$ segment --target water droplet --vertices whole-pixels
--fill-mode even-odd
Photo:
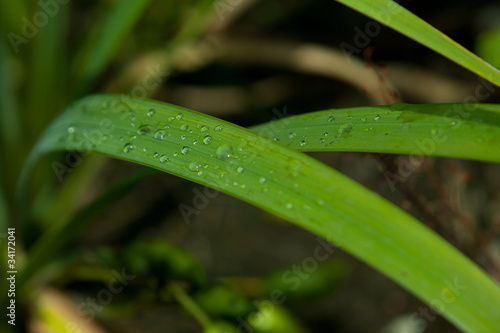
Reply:
[[[335,121],[335,117],[334,116],[330,116],[328,119],[328,122],[334,122]]]
[[[180,127],[181,131],[187,131],[187,130],[189,126],[186,124],[185,124]]]
[[[324,201],[320,199],[320,200],[317,201],[317,203],[321,206],[322,206],[326,203]]]
[[[365,122],[366,121],[366,117],[363,117],[362,116],[361,121]]]
[[[152,127],[148,125],[141,125],[137,130],[137,134],[142,135],[144,135],[152,131]]]
[[[148,150],[145,146],[143,149],[144,154],[145,152],[146,154]]]
[[[451,127],[455,126],[457,122],[455,121],[453,121],[449,123],[450,127]]]
[[[181,153],[184,155],[187,155],[191,149],[190,148],[189,146],[185,146],[181,149]]]
[[[301,169],[302,165],[300,161],[294,159],[290,159],[288,163],[287,168],[290,174],[294,177],[298,176]]]
[[[153,109],[149,109],[147,112],[147,116],[151,118],[155,115],[156,111]]]
[[[174,116],[170,116],[167,120],[169,121],[167,122],[172,122],[176,119],[175,118]]]
[[[305,140],[303,140],[300,142],[300,146],[303,147],[307,145],[309,143]]]
[[[136,139],[138,137],[135,135],[133,135],[129,137],[129,140],[132,141]]]
[[[158,152],[154,152],[153,154],[153,158],[158,158],[159,157],[159,153]]]
[[[328,132],[324,132],[323,136],[324,134],[324,136],[328,136]]]
[[[292,132],[290,133],[289,133],[288,137],[290,140],[294,138],[296,135],[296,133]]]
[[[351,120],[352,118],[352,116],[350,115],[346,117],[348,118],[346,119]]]
[[[288,209],[292,209],[293,208],[293,204],[289,202],[287,203],[286,203],[285,207]]]
[[[200,132],[206,132],[210,129],[206,126],[202,126],[200,130],[202,131]]]
[[[181,140],[185,140],[186,139],[186,135],[181,135],[180,139],[181,137]]]
[[[68,134],[73,134],[75,131],[75,127],[71,126],[67,129]]]
[[[135,145],[129,142],[125,144],[122,150],[124,153],[128,153],[132,151],[135,147]]]
[[[275,138],[277,137],[273,138],[274,141],[279,142],[280,141],[279,138]]]
[[[193,145],[197,145],[198,143],[198,141],[197,140],[193,140]]]
[[[229,145],[224,144],[217,148],[216,152],[216,156],[218,159],[225,160],[229,159],[233,154],[233,147]]]
[[[165,155],[161,155],[161,158],[160,156],[159,160],[161,163],[165,163],[169,161],[169,158]]]
[[[337,134],[337,138],[343,137],[347,137],[348,135],[351,131],[353,127],[354,126],[350,123],[346,123],[346,124],[341,125],[338,130]]]
[[[267,179],[265,177],[261,177],[259,180],[259,183],[262,184],[266,183]]]
[[[319,143],[324,143],[325,141],[325,139],[324,138],[320,138],[319,141]]]
[[[157,130],[154,135],[154,138],[157,139],[163,139],[165,137],[166,133],[166,131],[164,130]]]
[[[177,120],[182,120],[183,118],[183,114],[181,113],[179,113],[176,117]]]
[[[377,121],[381,119],[381,116],[377,114],[377,115],[374,116],[374,120]]]
[[[240,173],[242,173],[244,170],[244,168],[240,166],[240,167],[237,168],[237,172]]]
[[[209,145],[212,141],[213,140],[211,136],[209,135],[208,135],[204,137],[203,142],[205,145]]]
[[[438,135],[439,133],[439,129],[437,128],[435,128],[431,130],[431,134],[434,135]]]
[[[223,130],[223,126],[221,125],[217,125],[219,126],[216,126],[214,130],[218,132],[222,131]]]
[[[201,167],[201,165],[195,162],[191,162],[188,167],[189,170],[193,172],[199,172]]]

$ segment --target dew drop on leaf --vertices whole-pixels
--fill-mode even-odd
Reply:
[[[330,116],[328,119],[328,122],[334,122],[335,121],[335,117],[334,116]]]
[[[226,160],[233,156],[233,147],[229,145],[224,144],[220,146],[219,146],[216,151],[216,156],[217,158],[222,160]]]
[[[165,163],[169,161],[169,158],[165,155],[161,155],[159,159],[159,160],[161,163]]]
[[[300,161],[294,159],[290,159],[287,166],[287,170],[289,171],[290,175],[294,177],[298,176],[300,171],[302,167],[302,165]]]
[[[189,127],[187,124],[183,124],[185,125],[182,125],[180,129],[182,130],[180,131],[187,131]]]
[[[155,115],[156,111],[153,109],[149,109],[147,112],[147,116],[151,118]]]
[[[237,168],[237,172],[240,173],[242,173],[244,170],[244,168],[240,166],[240,167]]]
[[[267,180],[265,177],[261,177],[259,180],[260,185],[261,184],[265,184]]]
[[[212,141],[213,140],[211,136],[209,135],[208,135],[204,137],[203,142],[205,145],[209,145]]]
[[[160,129],[155,132],[154,137],[156,139],[163,139],[165,137],[166,133],[166,131]]]
[[[217,125],[219,126],[216,126],[214,130],[218,132],[222,131],[223,130],[223,126],[221,125]]]
[[[179,113],[176,117],[177,120],[182,120],[183,118],[183,114],[181,113]]]
[[[290,140],[294,138],[297,134],[294,132],[290,132],[292,133],[289,133],[288,137]]]
[[[206,132],[210,129],[206,126],[202,126],[200,130],[202,131],[200,132]]]
[[[183,155],[187,155],[190,151],[192,149],[188,146],[184,146],[181,150],[181,152]]]
[[[350,123],[346,123],[346,124],[341,125],[338,130],[337,134],[337,138],[343,137],[347,137],[348,135],[351,131],[353,127],[354,126]]]
[[[374,120],[377,121],[381,119],[381,116],[377,114],[377,115],[374,116]]]
[[[137,130],[137,134],[139,135],[143,135],[147,134],[152,131],[152,127],[149,125],[141,125]]]
[[[135,147],[135,145],[129,142],[125,144],[122,150],[124,153],[128,153],[132,151]]]
[[[303,147],[307,145],[309,143],[305,140],[303,140],[300,142],[300,146]]]
[[[193,172],[199,172],[201,167],[201,165],[195,162],[191,162],[188,167],[189,170]]]

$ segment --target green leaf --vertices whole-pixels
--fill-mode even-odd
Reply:
[[[435,28],[407,10],[392,0],[335,0],[354,9],[369,17],[422,44],[453,61],[461,66],[499,86],[500,86],[500,71],[489,64],[466,49]]]
[[[425,104],[421,105],[403,104],[395,104],[391,106],[376,106],[322,111],[284,118],[273,122],[252,127],[251,129],[262,135],[273,139],[290,148],[301,151],[350,151],[442,156],[494,162],[500,162],[500,105],[492,104]]]
[[[133,27],[149,4],[152,0],[119,0],[107,14],[94,32],[95,33],[90,35],[83,48],[81,57],[83,62],[78,64],[79,67],[77,73],[79,85],[77,88],[77,96],[82,96],[96,78],[111,61],[113,57],[128,37]]]
[[[19,190],[26,188],[30,172],[41,155],[58,150],[88,150],[155,168],[216,189],[234,196],[292,222],[335,243],[382,272],[429,304],[443,303],[442,314],[462,329],[473,332],[491,332],[500,327],[500,288],[486,273],[446,242],[399,208],[327,166],[304,154],[293,150],[251,131],[213,117],[175,106],[154,101],[114,95],[94,95],[75,102],[51,124],[33,150],[24,168]]]

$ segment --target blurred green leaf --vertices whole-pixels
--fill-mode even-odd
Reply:
[[[76,81],[78,85],[76,89],[76,96],[81,96],[88,90],[96,78],[111,61],[113,56],[117,53],[130,34],[132,29],[152,0],[121,0],[115,2],[114,6],[106,13],[101,22],[97,24],[96,28],[86,41],[79,57],[76,70]]]
[[[476,41],[475,49],[479,56],[483,58],[491,64],[496,67],[500,67],[500,27],[482,32],[477,36]]]
[[[198,260],[188,253],[174,245],[161,240],[137,240],[125,249],[122,255],[125,261],[131,268],[134,274],[140,276],[153,276],[157,278],[162,285],[171,280],[176,280],[187,281],[199,286],[205,282],[206,278],[205,273]]]
[[[216,317],[239,317],[246,316],[257,308],[247,299],[247,298],[230,287],[222,284],[216,284],[206,289],[202,290],[195,294],[194,298],[199,305],[210,315]]]
[[[324,297],[330,292],[338,287],[339,282],[346,278],[350,272],[350,268],[346,263],[339,261],[331,261],[321,262],[311,257],[317,265],[312,271],[309,266],[306,271],[303,265],[297,264],[292,267],[276,271],[266,278],[264,282],[265,290],[264,295],[274,295],[277,299],[285,301],[300,301]]]

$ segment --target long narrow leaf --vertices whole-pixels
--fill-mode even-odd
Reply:
[[[86,149],[117,158],[146,165],[222,191],[266,210],[333,241],[346,250],[378,269],[428,303],[447,297],[443,314],[461,328],[471,332],[494,332],[500,325],[500,287],[472,262],[443,240],[400,209],[341,174],[308,156],[290,149],[251,131],[221,120],[182,108],[154,101],[109,95],[97,95],[85,98],[73,104],[52,123],[34,149],[23,171],[20,193],[26,187],[31,170],[40,156],[56,150],[73,149]]]
[[[152,0],[122,0],[117,2],[114,6],[104,18],[95,34],[88,39],[85,46],[82,51],[83,62],[78,64],[79,67],[77,73],[80,83],[76,90],[76,96],[83,94],[90,86],[99,74],[112,59],[113,55],[118,51],[128,36],[132,28],[141,16],[151,1]]]
[[[500,71],[466,49],[435,28],[407,10],[392,0],[335,0],[360,12],[365,15],[388,26],[393,29],[422,44],[453,61],[467,69],[499,86],[500,86]]]
[[[365,107],[322,111],[284,118],[273,122],[252,127],[251,129],[284,145],[299,151],[353,151],[443,156],[494,162],[500,162],[500,105],[490,104],[429,104],[423,105],[395,104],[390,106]]]

